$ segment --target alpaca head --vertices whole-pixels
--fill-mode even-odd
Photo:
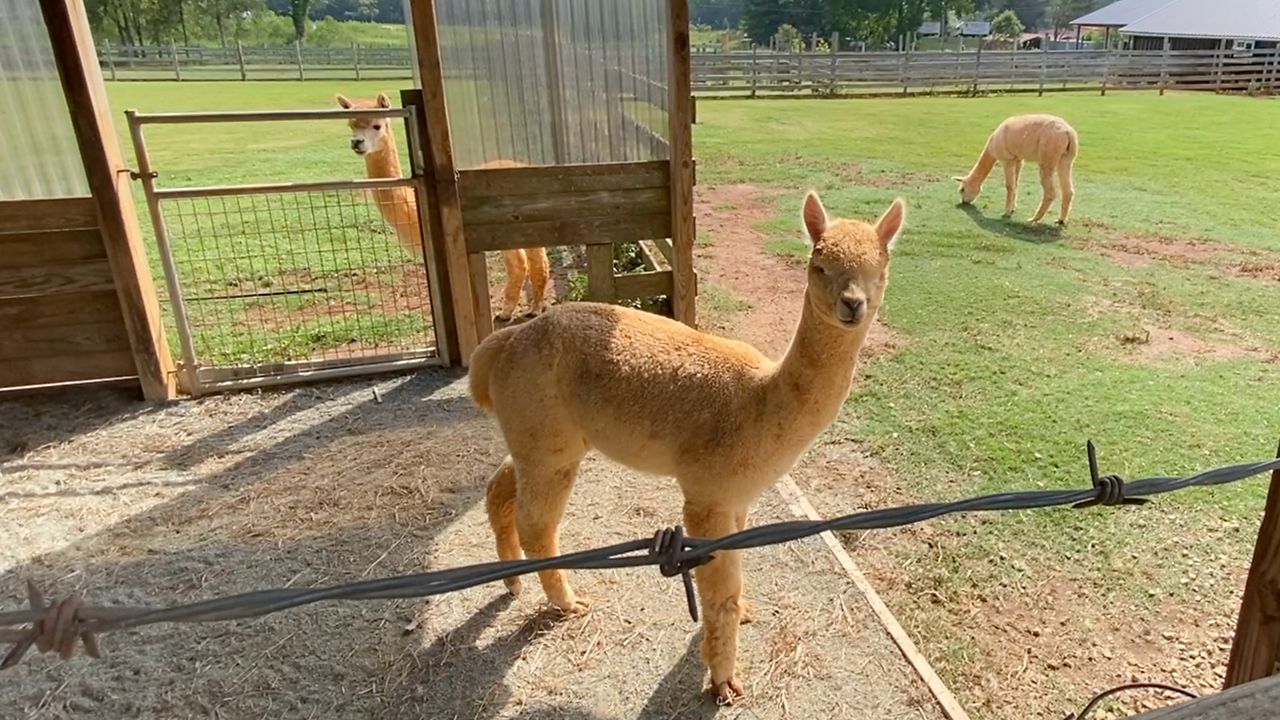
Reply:
[[[812,250],[808,266],[808,284],[805,299],[820,318],[838,327],[852,330],[861,326],[879,310],[887,286],[890,253],[903,226],[905,215],[905,202],[897,198],[874,224],[852,219],[829,219],[817,194],[811,191],[804,201],[802,218]]]
[[[377,152],[386,146],[391,129],[389,118],[352,118],[348,123],[352,133],[349,146],[356,154],[361,155]],[[345,109],[362,109],[391,108],[390,100],[385,93],[381,93],[373,100],[349,99],[341,95],[336,96],[339,106]]]
[[[976,182],[965,176],[954,176],[953,179],[960,183],[960,195],[962,204],[971,204],[977,197],[981,190],[981,182]]]

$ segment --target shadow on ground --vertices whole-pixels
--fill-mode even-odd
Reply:
[[[1062,226],[1055,224],[1033,224],[1003,217],[988,217],[974,205],[967,204],[956,205],[978,226],[986,231],[1032,244],[1046,244],[1056,242],[1061,239],[1063,232]]]

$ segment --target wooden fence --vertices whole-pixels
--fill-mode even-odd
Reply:
[[[764,50],[696,54],[692,56],[693,91],[699,96],[837,96],[867,94],[965,93],[999,91],[1040,92],[1060,90],[1165,89],[1263,93],[1280,93],[1280,49],[1239,53],[1231,51],[1142,51],[1120,50],[1040,51],[978,51],[961,52],[807,52],[775,53]],[[159,80],[406,79],[412,76],[410,52],[405,47],[247,47],[116,46],[105,43],[98,48],[104,74],[114,80]]]

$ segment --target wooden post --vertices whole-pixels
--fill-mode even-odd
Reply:
[[[613,302],[617,299],[613,264],[614,248],[613,244],[593,244],[586,247],[588,280],[587,293],[588,299],[597,302]]]
[[[1040,79],[1039,85],[1038,96],[1043,96],[1045,84],[1047,77],[1047,62],[1048,42],[1047,38],[1042,39],[1041,66]]]
[[[750,97],[757,97],[758,75],[758,49],[756,44],[752,42],[751,53],[751,86]]]
[[[973,84],[972,91],[974,95],[977,95],[979,91],[982,51],[983,45],[979,39],[975,56]]]
[[[1247,576],[1234,639],[1228,662],[1224,687],[1228,688],[1280,673],[1280,469],[1271,474],[1271,482],[1249,572]]]
[[[1109,49],[1104,49],[1104,64],[1101,82],[1101,88],[1100,93],[1102,97],[1106,95],[1111,59],[1111,53]]]
[[[107,60],[111,79],[113,81],[117,81],[117,72],[111,44],[109,39],[104,39],[104,53]]]
[[[358,82],[362,79],[361,76],[360,60],[359,47],[358,43],[352,42],[352,56],[355,80]]]
[[[900,63],[900,79],[902,86],[902,91],[903,95],[909,94],[909,76],[911,52],[908,47],[903,54]]]
[[[833,32],[831,36],[831,45],[830,50],[831,54],[830,73],[828,95],[835,96],[838,92],[838,83],[837,79],[838,73],[838,58],[839,36],[839,32]]]
[[[176,48],[176,43],[171,40],[170,49],[172,58],[172,62],[176,81],[182,81],[180,64]]]
[[[1168,83],[1168,63],[1170,51],[1170,39],[1167,35],[1163,40],[1159,88],[1159,95],[1163,96],[1166,91]]]
[[[559,164],[569,163],[569,141],[566,109],[563,91],[563,66],[559,40],[559,19],[555,0],[540,0],[541,25],[543,37],[543,50],[547,79],[548,103],[551,114],[552,145],[555,162]]]
[[[175,397],[173,365],[165,339],[158,299],[151,276],[130,185],[130,176],[119,146],[83,0],[39,0],[52,45],[55,60],[91,192],[96,205],[105,246],[143,394],[149,400],[165,400]]]
[[[240,77],[242,81],[247,81],[247,74],[243,43],[237,39],[236,44],[236,51]]]
[[[1215,83],[1215,92],[1220,92],[1222,84],[1226,49],[1228,40],[1224,38],[1220,42],[1219,50],[1216,57],[1216,63],[1217,67]]]
[[[299,39],[294,41],[295,48],[296,60],[298,72],[298,80],[305,80],[305,73],[301,45]]]
[[[431,168],[439,210],[442,242],[444,249],[457,326],[458,348],[462,365],[469,364],[470,357],[480,340],[492,331],[492,320],[488,312],[488,283],[473,287],[473,261],[467,252],[457,175],[445,98],[445,87],[440,51],[435,0],[420,0],[413,4],[410,21],[413,32],[424,103],[423,111],[428,136],[426,145],[431,152]],[[477,254],[479,269],[483,270],[483,254]]]
[[[668,0],[670,41],[668,45],[669,59],[669,137],[671,198],[673,255],[672,262],[674,294],[672,301],[674,318],[696,328],[696,278],[693,265],[693,252],[696,229],[693,208],[694,164],[692,152],[690,39],[688,0]]]

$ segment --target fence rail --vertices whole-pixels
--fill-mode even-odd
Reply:
[[[759,50],[696,54],[692,58],[693,91],[699,96],[841,96],[862,94],[987,92],[994,91],[1039,92],[1066,90],[1197,90],[1262,93],[1280,93],[1280,50],[1247,51],[1185,51],[1085,50],[1078,51],[780,52]],[[412,77],[412,62],[408,47],[253,47],[238,45],[225,47],[121,46],[104,43],[98,49],[104,74],[113,80],[161,80],[406,79]],[[665,96],[665,87],[653,87],[654,94]]]

